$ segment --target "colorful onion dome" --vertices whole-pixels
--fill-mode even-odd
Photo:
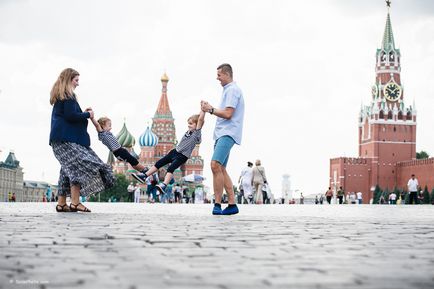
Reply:
[[[161,81],[164,82],[168,82],[169,80],[169,79],[166,73],[165,72],[161,78]]]
[[[140,136],[139,141],[140,146],[144,146],[153,147],[157,145],[158,143],[158,137],[150,130],[149,126],[148,126],[145,132]]]
[[[121,130],[117,136],[116,137],[122,147],[129,148],[133,147],[135,143],[135,139],[134,138],[128,130],[127,130],[125,122]]]

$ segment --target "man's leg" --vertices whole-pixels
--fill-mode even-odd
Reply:
[[[235,199],[234,195],[233,184],[228,174],[227,173],[226,168],[222,166],[222,170],[224,178],[224,187],[228,195],[228,204],[235,204]]]
[[[213,175],[213,188],[215,196],[215,203],[217,204],[221,204],[223,191],[224,184],[224,180],[225,180],[222,168],[224,167],[218,162],[213,160],[211,162],[211,168]]]

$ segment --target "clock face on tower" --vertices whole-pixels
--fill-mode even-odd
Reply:
[[[400,98],[402,92],[401,87],[397,84],[393,82],[389,82],[384,88],[383,92],[386,99],[393,102],[396,101]]]

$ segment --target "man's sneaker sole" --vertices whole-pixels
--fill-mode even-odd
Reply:
[[[159,194],[164,194],[165,193],[163,189],[160,185],[156,185],[156,189],[161,193]]]
[[[145,181],[140,178],[139,176],[134,173],[132,173],[132,177],[138,181],[139,182],[143,184],[145,184]]]

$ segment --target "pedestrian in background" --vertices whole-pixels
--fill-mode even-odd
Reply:
[[[408,190],[410,194],[409,197],[409,204],[417,204],[418,200],[418,190],[419,184],[414,174],[412,174],[407,184]]]
[[[330,186],[326,192],[325,197],[326,195],[326,199],[329,205],[330,203],[331,205],[331,201],[333,196],[333,191]]]
[[[136,203],[140,203],[140,199],[141,189],[139,185],[140,184],[136,184],[136,186],[134,192],[134,202]]]
[[[341,185],[339,189],[337,192],[337,196],[339,200],[339,204],[343,204],[344,192],[343,188],[342,187]]]
[[[128,196],[128,202],[133,202],[133,198],[135,189],[135,187],[132,181],[127,188]]]
[[[262,204],[263,202],[262,186],[267,183],[266,175],[265,174],[265,169],[261,166],[261,162],[258,158],[255,163],[255,166],[252,171],[253,175],[253,185],[255,193],[255,200],[256,204]]]
[[[254,164],[249,161],[247,163],[247,167],[244,168],[241,173],[239,179],[240,186],[243,190],[243,196],[246,201],[249,197],[249,196],[253,194],[253,189],[252,185],[253,179],[253,165]]]

